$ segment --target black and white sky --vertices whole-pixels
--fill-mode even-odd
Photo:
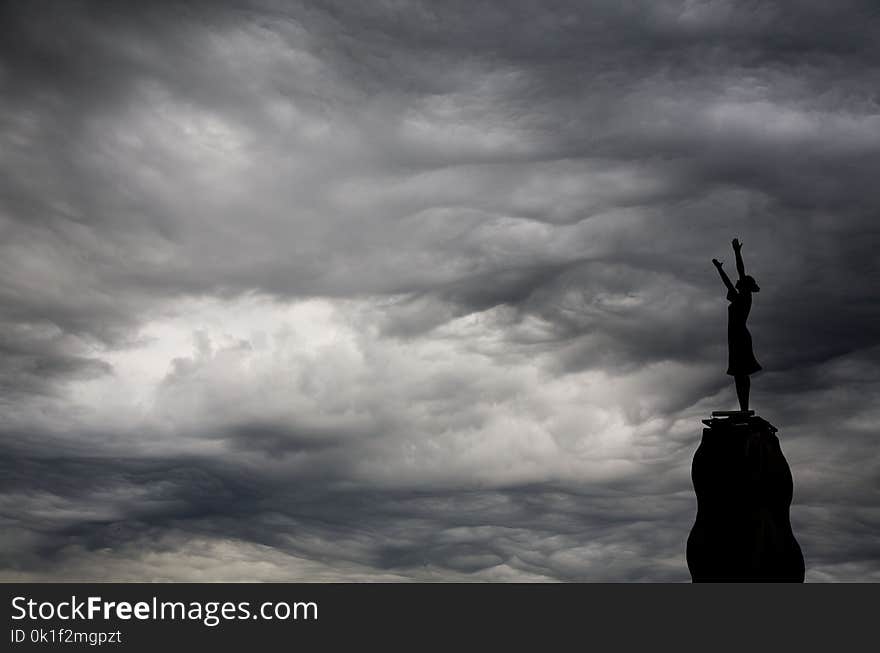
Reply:
[[[736,404],[726,365],[726,301],[710,258],[733,264],[729,240],[740,237],[747,266],[761,286],[749,323],[764,372],[753,379],[753,406],[777,427],[796,482],[792,523],[805,554],[808,581],[880,581],[880,312],[876,288],[880,272],[880,5],[874,0],[715,0],[242,2],[2,2],[0,13],[0,580],[493,580],[688,581],[683,547],[697,509],[688,471],[707,414]]]

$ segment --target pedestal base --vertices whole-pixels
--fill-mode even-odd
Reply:
[[[803,582],[805,573],[803,556],[791,529],[789,513],[793,490],[793,483],[790,469],[781,450],[775,427],[760,417],[735,410],[702,421],[707,425],[693,460],[692,479],[698,502],[697,518],[687,542],[687,561],[693,582],[718,581]]]

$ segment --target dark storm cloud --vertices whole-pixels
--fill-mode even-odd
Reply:
[[[503,565],[514,572],[552,580],[583,579],[586,564],[604,563],[604,578],[640,580],[653,577],[681,581],[684,571],[666,563],[652,569],[646,551],[674,558],[682,533],[658,532],[656,526],[670,515],[645,503],[637,488],[618,488],[595,495],[583,495],[566,488],[531,486],[492,491],[385,491],[323,487],[243,474],[229,466],[190,459],[34,459],[5,451],[3,492],[17,501],[4,509],[4,520],[13,530],[30,532],[19,546],[12,536],[1,558],[8,573],[74,577],[87,572],[77,567],[74,553],[132,548],[134,557],[163,548],[162,535],[173,532],[179,538],[218,538],[254,543],[304,558],[320,560],[337,569],[341,578],[357,567],[413,577],[480,572]],[[688,499],[667,496],[668,502],[685,510],[676,517],[685,528]],[[621,507],[628,511],[625,520],[620,517]]]
[[[20,547],[7,545],[4,563],[16,573],[58,573],[70,579],[89,572],[77,567],[74,552],[126,548],[133,557],[163,549],[162,537],[171,531],[177,539],[215,537],[252,542],[305,558],[322,560],[337,569],[341,578],[358,566],[419,578],[431,573],[478,572],[503,564],[519,572],[552,579],[684,580],[684,569],[676,563],[692,513],[691,498],[675,488],[653,488],[647,496],[639,486],[612,487],[594,495],[565,488],[532,486],[496,491],[415,492],[338,489],[245,476],[230,467],[187,459],[165,460],[27,459],[6,451],[3,489],[17,498],[17,505],[6,507],[5,518],[37,534]],[[839,515],[819,502],[798,529],[816,567],[847,561],[865,570],[878,553],[863,522],[872,506],[850,505]],[[824,529],[849,530],[851,521],[857,529],[852,540],[833,539],[836,547],[814,541],[828,536]]]
[[[216,3],[4,3],[0,9],[0,395],[9,474],[4,482],[5,575],[90,576],[105,562],[119,575],[127,560],[142,575],[182,574],[186,562],[148,562],[229,545],[245,560],[303,564],[302,578],[388,573],[408,577],[683,579],[682,541],[693,512],[686,466],[700,426],[693,413],[729,399],[724,360],[724,299],[709,259],[731,260],[729,238],[743,238],[747,265],[762,286],[750,323],[765,373],[755,385],[762,407],[779,426],[798,486],[794,519],[816,579],[877,577],[875,443],[880,313],[876,299],[880,154],[878,13],[874,2],[714,2]],[[113,423],[90,424],[62,393],[103,378],[125,382],[111,358],[144,346],[143,325],[168,319],[188,298],[235,300],[252,294],[287,301],[319,296],[371,305],[345,325],[362,338],[351,346],[269,356],[250,341],[170,356],[148,420],[113,413]],[[597,435],[586,450],[615,472],[573,481],[560,460],[506,447],[511,473],[456,463],[470,432],[530,436],[529,425],[551,421],[562,461],[578,447],[566,439],[579,419],[528,382],[551,383],[566,398],[565,378],[595,371],[624,381],[613,403],[636,436],[625,456]],[[431,348],[456,345],[467,353],[443,366]],[[476,337],[461,320],[474,315],[494,338]],[[551,378],[504,375],[529,363]],[[581,426],[602,433],[614,421],[600,414]]]

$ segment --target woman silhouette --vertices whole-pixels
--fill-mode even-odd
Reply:
[[[750,384],[749,375],[762,369],[753,353],[751,336],[746,326],[746,322],[752,303],[752,294],[761,290],[752,276],[746,275],[741,252],[741,244],[737,238],[732,241],[739,278],[734,287],[729,278],[722,268],[722,263],[716,259],[711,259],[728,290],[727,298],[730,303],[728,307],[728,338],[729,362],[727,373],[734,377],[737,396],[741,411],[748,411]]]

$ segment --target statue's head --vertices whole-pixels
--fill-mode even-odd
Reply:
[[[760,289],[755,280],[752,276],[746,275],[740,279],[736,282],[736,286],[737,290],[743,291],[743,290],[751,292],[759,292]]]

